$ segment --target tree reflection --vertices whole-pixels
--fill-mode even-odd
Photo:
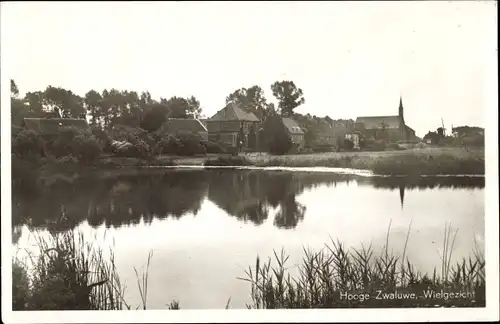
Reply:
[[[81,178],[66,177],[49,183],[34,190],[25,191],[17,189],[12,196],[12,227],[25,224],[34,228],[47,228],[51,230],[64,230],[72,228],[85,221],[92,227],[103,226],[109,227],[140,224],[142,222],[149,224],[155,219],[173,218],[178,219],[188,214],[197,215],[203,202],[207,198],[228,214],[240,221],[260,225],[267,221],[271,214],[275,215],[272,221],[276,227],[287,229],[295,228],[305,217],[306,207],[297,201],[297,196],[306,190],[322,185],[334,186],[354,180],[358,185],[394,190],[399,189],[401,208],[404,204],[405,192],[409,190],[438,187],[463,188],[484,188],[484,178],[478,177],[461,178],[445,177],[406,178],[386,177],[376,177],[370,178],[328,173],[214,169],[216,170],[165,170],[161,172],[110,176],[103,178],[102,174]]]

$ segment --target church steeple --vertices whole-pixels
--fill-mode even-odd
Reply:
[[[404,119],[404,110],[402,101],[402,97],[400,95],[399,111],[399,116],[403,121]]]

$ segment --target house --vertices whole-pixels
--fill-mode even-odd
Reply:
[[[284,117],[283,116],[282,121],[287,131],[287,132],[291,139],[293,144],[299,149],[303,147],[305,143],[304,137],[305,133],[297,123],[294,119],[288,117]]]
[[[209,139],[215,141],[219,141],[233,147],[240,147],[248,149],[255,149],[257,146],[257,140],[260,121],[253,113],[246,112],[242,109],[234,102],[230,102],[224,107],[206,121]]]
[[[84,130],[88,130],[89,126],[86,119],[65,118],[24,118],[23,122],[21,126],[28,130],[34,131],[40,134],[41,137],[45,139],[52,139],[56,137],[64,127],[75,127]]]
[[[205,140],[208,140],[208,131],[201,121],[197,119],[177,118],[168,118],[162,126],[166,131],[172,134],[180,133],[185,132],[193,133],[198,135]]]
[[[337,138],[333,127],[331,123],[325,119],[319,119],[318,124],[314,127],[315,133],[315,138],[313,142],[314,146],[331,146],[331,147],[335,146],[337,142],[336,143]]]
[[[399,141],[412,140],[415,138],[415,131],[406,124],[404,118],[404,110],[402,100],[400,97],[399,110],[399,114],[392,116],[375,116],[357,117],[355,124],[355,129],[363,133],[368,138],[379,139],[383,139],[395,142]]]

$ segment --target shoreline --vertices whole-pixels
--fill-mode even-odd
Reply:
[[[125,169],[222,169],[315,172],[322,172],[374,177],[485,177],[485,163],[484,150],[472,151],[465,151],[455,148],[434,149],[430,150],[384,151],[380,152],[340,152],[316,154],[304,154],[276,156],[264,154],[243,154],[236,156],[225,154],[214,154],[202,156],[158,156],[145,159],[128,157],[102,156],[96,163],[88,165],[78,163],[32,162],[17,159],[16,164],[17,174],[32,171],[43,174],[64,173],[77,173],[91,171],[107,171]]]

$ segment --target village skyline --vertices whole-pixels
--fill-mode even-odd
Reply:
[[[260,85],[268,101],[277,104],[269,85],[278,80],[292,80],[304,93],[305,102],[294,112],[338,119],[355,119],[360,116],[379,116],[396,114],[401,96],[405,107],[405,118],[420,136],[441,126],[442,117],[446,128],[459,125],[484,126],[484,87],[490,63],[484,60],[485,53],[495,50],[490,38],[494,33],[489,24],[493,21],[489,2],[413,3],[387,3],[346,5],[341,3],[306,4],[298,2],[286,7],[276,3],[234,5],[221,3],[201,4],[179,3],[133,4],[117,7],[109,3],[63,4],[47,3],[35,4],[9,3],[2,24],[30,21],[28,25],[19,24],[4,37],[11,78],[15,80],[21,96],[28,91],[42,91],[49,85],[68,89],[81,96],[92,89],[100,92],[105,89],[148,91],[154,99],[193,96],[199,100],[205,116],[210,117],[224,106],[227,95],[240,88]],[[112,26],[106,22],[106,17],[114,11],[121,13]],[[289,31],[283,35],[276,25],[277,21]],[[303,24],[291,18],[300,11]],[[92,17],[92,24],[84,24],[86,17]],[[384,23],[387,15],[398,18]],[[127,21],[137,21],[132,27]],[[331,41],[325,41],[325,31]]]

